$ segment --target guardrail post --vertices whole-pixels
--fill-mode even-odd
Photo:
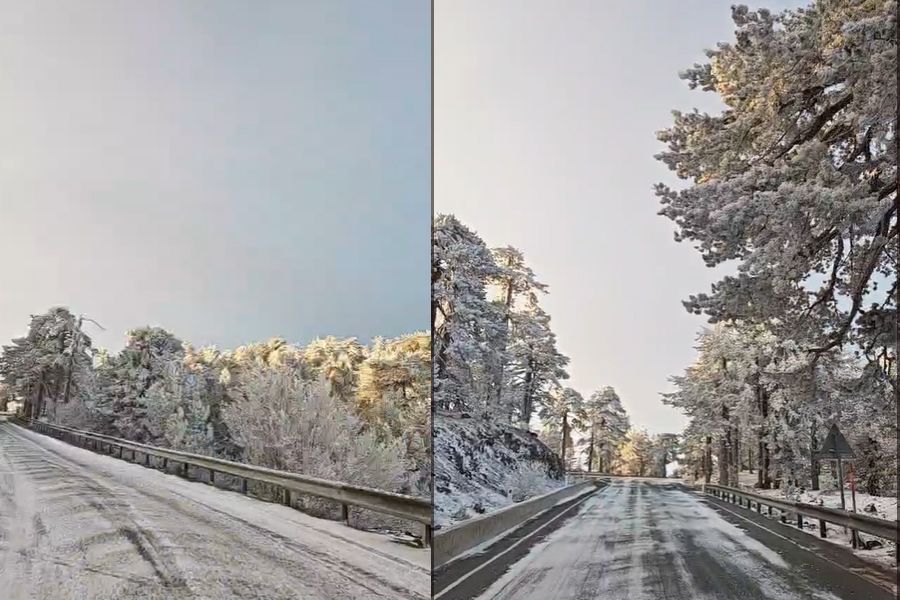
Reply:
[[[762,505],[758,500],[757,502],[757,511],[758,513],[762,513]]]
[[[349,521],[349,508],[347,504],[341,504],[341,518],[344,523],[349,526],[350,522]]]
[[[779,509],[780,513],[780,522],[786,524],[787,520],[786,519],[786,514],[784,510],[783,509]]]
[[[289,488],[282,488],[282,504],[286,506],[291,506],[291,494]]]
[[[423,546],[427,548],[432,546],[433,542],[433,529],[431,524],[424,524]]]
[[[215,471],[211,469],[209,469],[209,477],[210,483],[211,485],[215,485]]]
[[[819,518],[819,534],[821,538],[826,538],[826,523],[823,519]]]
[[[167,471],[168,469],[168,459],[167,457],[163,457],[163,462],[162,466],[164,471]]]
[[[798,513],[797,512],[796,518],[797,516],[797,527],[801,529],[803,528],[803,518],[802,514]]]
[[[245,495],[248,493],[248,482],[247,478],[242,478],[241,481],[241,493]]]
[[[185,463],[182,463],[181,467],[182,475],[184,478],[188,478],[188,465],[185,461]]]
[[[145,466],[148,467],[150,466],[150,454],[148,453],[146,454],[145,455]]]
[[[767,507],[767,515],[770,516],[772,515],[772,506],[770,505],[768,506]]]

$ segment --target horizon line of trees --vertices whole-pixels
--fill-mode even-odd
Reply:
[[[158,326],[130,330],[125,346],[115,355],[95,346],[83,328],[83,320],[64,307],[54,307],[45,313],[32,316],[27,334],[2,347],[0,354],[0,402],[21,399],[26,416],[142,442],[393,491],[430,496],[431,343],[427,331],[387,339],[377,338],[367,347],[353,338],[325,337],[301,347],[276,338],[223,351],[213,347],[196,348]]]

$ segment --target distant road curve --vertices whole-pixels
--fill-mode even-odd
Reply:
[[[383,536],[346,528],[341,524],[317,519],[281,505],[270,504],[87,451],[7,423],[0,423],[0,596],[5,600],[48,599],[59,600],[192,599],[203,600],[252,599],[256,600],[425,599],[430,597],[430,553],[392,543]]]
[[[528,523],[526,535],[518,535],[517,546],[500,541],[479,557],[468,558],[465,567],[454,565],[435,574],[436,600],[594,600],[803,600],[890,600],[896,598],[891,578],[884,572],[853,556],[850,552],[747,511],[738,511],[664,479],[612,479],[606,487],[581,501],[547,514],[541,523]]]

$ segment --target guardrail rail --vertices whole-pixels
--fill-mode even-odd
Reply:
[[[826,539],[827,533],[826,524],[830,523],[845,527],[849,529],[892,541],[896,543],[898,538],[898,522],[881,519],[858,513],[769,497],[735,488],[705,483],[701,488],[704,493],[725,501],[737,504],[751,511],[756,503],[757,512],[762,513],[762,507],[766,507],[768,516],[773,515],[773,509],[778,509],[781,523],[787,523],[788,518],[796,522],[798,528],[803,528],[803,517],[819,520],[819,536]],[[852,539],[855,547],[857,535],[853,535]]]
[[[442,567],[466,555],[479,546],[520,526],[540,513],[554,506],[563,498],[573,499],[596,489],[596,484],[592,482],[580,482],[560,488],[549,493],[506,506],[495,511],[466,520],[439,531],[435,536],[432,552],[432,561],[434,568]]]
[[[272,469],[196,454],[152,446],[101,434],[59,426],[36,420],[26,419],[15,422],[40,433],[98,452],[116,456],[125,460],[124,454],[129,452],[131,462],[136,462],[140,454],[144,467],[152,467],[152,457],[161,462],[163,470],[167,470],[170,462],[177,464],[179,474],[187,478],[189,466],[209,471],[209,483],[215,485],[216,473],[226,474],[239,478],[241,494],[248,494],[248,481],[270,484],[281,489],[281,504],[293,506],[293,493],[310,495],[340,503],[342,520],[349,526],[349,507],[353,506],[419,523],[424,527],[422,542],[427,548],[432,542],[432,504],[429,499],[399,494]]]

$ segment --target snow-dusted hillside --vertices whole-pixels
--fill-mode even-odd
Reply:
[[[436,525],[444,526],[505,506],[522,499],[521,492],[524,488],[528,497],[546,492],[564,485],[564,471],[560,459],[532,433],[507,425],[489,421],[438,413],[434,419],[434,456],[435,516]]]

